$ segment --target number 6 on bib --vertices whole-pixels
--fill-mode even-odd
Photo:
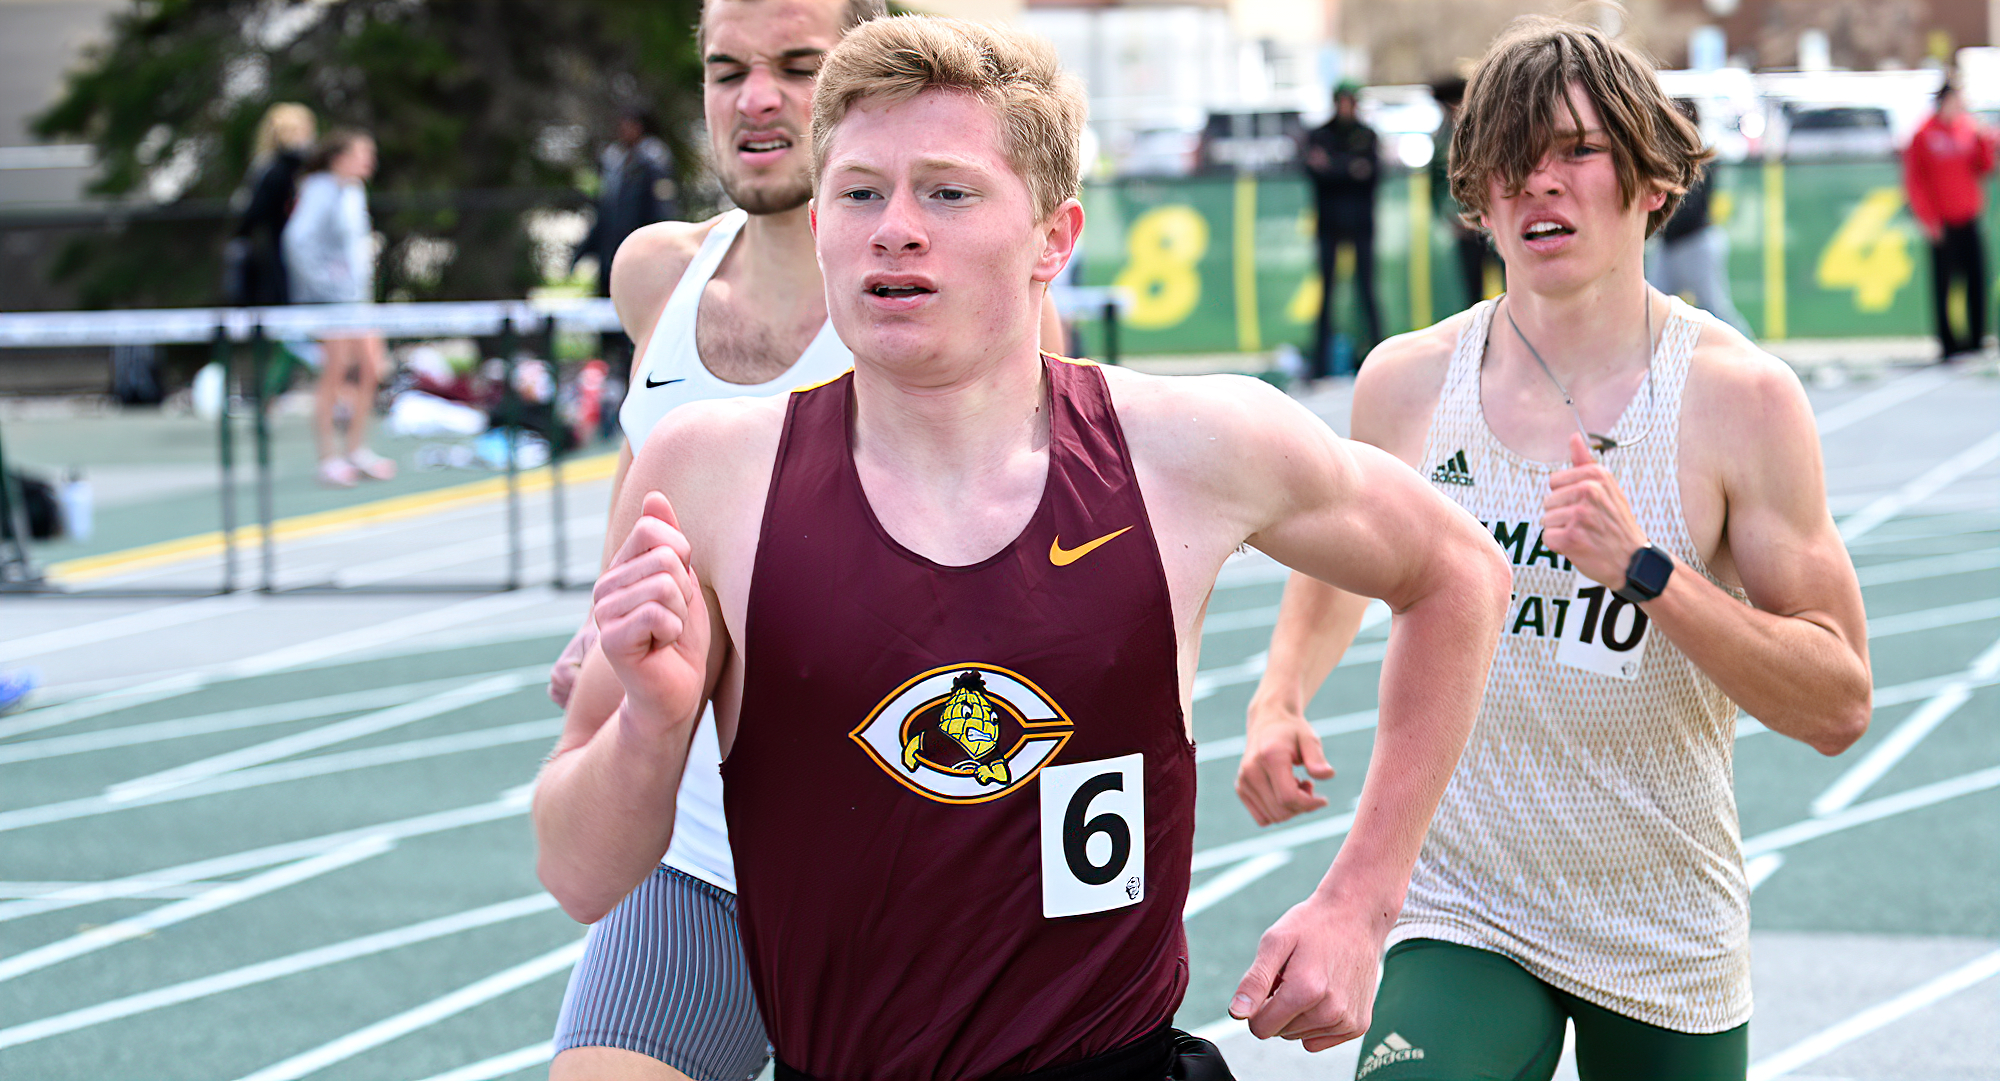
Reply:
[[[1039,772],[1041,827],[1041,861],[1044,917],[1051,918],[1101,912],[1137,904],[1144,899],[1145,870],[1144,773],[1143,753],[1111,759],[1048,767]]]

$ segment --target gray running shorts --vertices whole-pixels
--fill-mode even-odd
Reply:
[[[585,954],[572,972],[556,1027],[555,1052],[586,1046],[617,1047],[654,1057],[697,1081],[745,1081],[761,1072],[770,1054],[740,944],[734,895],[679,870],[662,865],[588,932]]]

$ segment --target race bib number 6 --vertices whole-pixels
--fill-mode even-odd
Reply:
[[[1144,899],[1145,874],[1144,769],[1143,753],[1111,759],[1046,767],[1039,772],[1041,827],[1041,859],[1044,917],[1051,918],[1107,911],[1136,904]]]
[[[1641,671],[1649,624],[1645,611],[1605,587],[1577,572],[1574,591],[1564,616],[1555,660],[1561,664],[1628,681],[1636,680]]]

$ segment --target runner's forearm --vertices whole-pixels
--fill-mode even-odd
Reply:
[[[1266,669],[1252,698],[1249,712],[1253,725],[1258,714],[1272,710],[1300,715],[1349,647],[1357,633],[1368,599],[1335,588],[1307,575],[1294,571],[1286,584],[1271,642]]]
[[[621,706],[583,745],[559,753],[544,766],[535,788],[533,818],[538,847],[537,873],[544,885],[574,919],[591,924],[611,910],[657,865],[671,841],[677,793],[696,721],[674,726],[635,722]]]
[[[1481,536],[1436,553],[1440,572],[1431,587],[1399,614],[1383,663],[1377,733],[1354,824],[1317,892],[1366,909],[1385,932],[1400,909],[1411,871],[1430,823],[1474,725],[1505,615],[1509,574],[1496,549]]]
[[[1742,709],[1773,730],[1799,740],[1828,755],[1841,753],[1866,731],[1872,711],[1872,679],[1864,642],[1848,642],[1836,629],[1840,624],[1825,613],[1807,612],[1787,615],[1763,611],[1737,601],[1691,568],[1678,563],[1661,596],[1640,606],[1663,634]]]

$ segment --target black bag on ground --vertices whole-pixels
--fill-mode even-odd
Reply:
[[[48,482],[14,471],[8,478],[8,497],[18,496],[24,505],[29,537],[35,540],[48,540],[61,535],[61,517],[55,490]],[[12,514],[0,514],[0,537],[13,538]]]

